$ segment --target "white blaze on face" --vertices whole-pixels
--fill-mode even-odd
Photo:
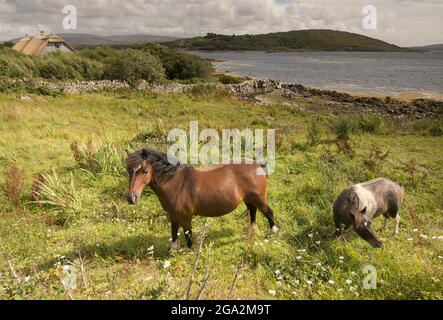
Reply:
[[[360,204],[360,206],[359,210],[363,210],[366,206],[366,210],[365,215],[370,219],[372,219],[377,210],[377,203],[373,193],[364,187],[358,184],[356,184],[354,189],[358,196]]]

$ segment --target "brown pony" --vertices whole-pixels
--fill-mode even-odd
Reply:
[[[267,217],[271,229],[274,233],[278,231],[274,221],[273,212],[266,202],[267,190],[267,177],[265,168],[256,162],[249,164],[243,163],[211,166],[203,169],[196,168],[190,165],[172,164],[168,161],[167,155],[158,151],[144,149],[128,155],[127,164],[127,169],[129,176],[128,202],[135,205],[140,199],[142,193],[146,186],[150,187],[158,197],[163,208],[170,215],[172,240],[171,249],[179,248],[178,235],[179,226],[183,227],[188,247],[192,247],[192,219],[194,215],[209,217],[216,217],[225,215],[236,209],[243,200],[248,208],[251,225],[255,226],[257,208]]]

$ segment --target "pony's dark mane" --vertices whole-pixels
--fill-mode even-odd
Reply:
[[[359,209],[360,201],[358,196],[354,189],[354,187],[351,187],[346,190],[348,190],[347,197],[347,201],[346,203],[349,209],[357,210]]]
[[[142,163],[145,159],[153,167],[154,175],[161,179],[173,177],[181,167],[183,167],[177,159],[176,164],[171,164],[168,159],[168,157],[165,153],[158,151],[150,149],[143,149],[130,154],[129,153],[127,160],[127,171],[132,172],[138,168]]]

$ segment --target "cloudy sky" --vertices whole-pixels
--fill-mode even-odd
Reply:
[[[252,34],[314,28],[326,28],[360,33],[402,46],[407,46],[443,43],[443,0],[285,0],[98,0],[92,1],[82,0],[0,0],[0,41],[19,37],[25,34],[35,34],[42,30],[53,33],[67,32],[63,28],[63,8],[67,5],[73,5],[77,8],[78,20],[76,33],[91,33],[103,35],[140,33],[144,34],[186,36],[202,35],[211,32],[227,34]],[[365,30],[362,25],[363,9],[366,5],[373,5],[377,10],[377,28],[373,30]]]

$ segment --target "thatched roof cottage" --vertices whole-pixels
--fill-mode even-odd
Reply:
[[[60,36],[54,34],[46,35],[42,32],[40,36],[36,36],[32,37],[26,36],[16,42],[12,49],[27,55],[36,55],[43,54],[60,51],[65,52],[74,52],[75,50]]]

